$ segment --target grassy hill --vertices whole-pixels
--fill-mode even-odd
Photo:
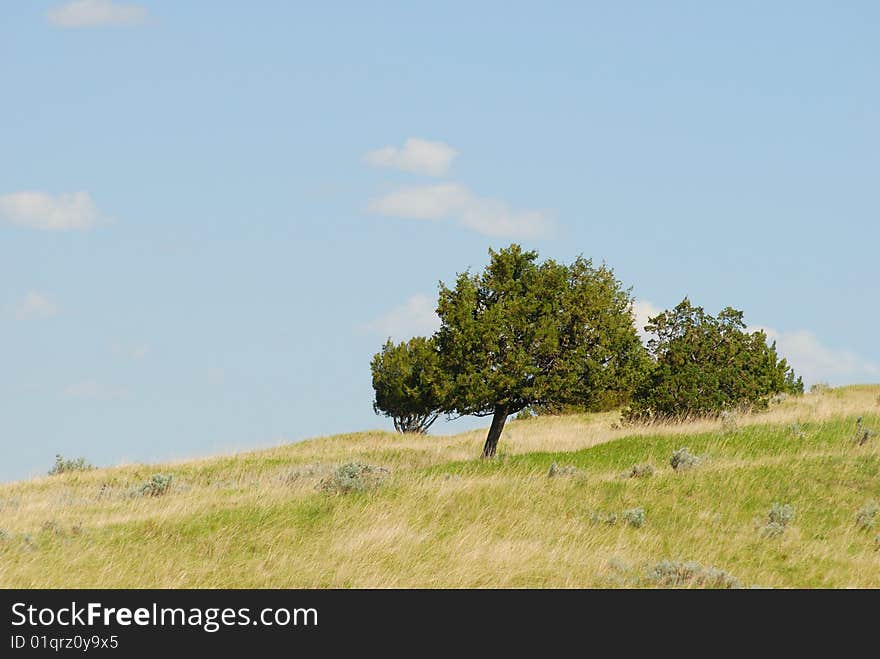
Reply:
[[[126,466],[58,475],[0,486],[0,587],[622,587],[641,586],[880,587],[880,513],[872,505],[880,505],[880,435],[859,446],[853,440],[859,415],[866,426],[880,430],[880,387],[859,386],[832,390],[778,403],[769,412],[721,421],[619,429],[615,413],[512,421],[505,431],[498,460],[478,461],[484,432],[417,438],[376,431],[323,438],[263,451],[175,464]],[[700,459],[693,468],[673,470],[669,457],[682,446]],[[335,476],[338,466],[352,461],[383,468],[363,475]],[[652,476],[628,477],[634,465],[653,465]],[[161,477],[145,487],[155,474],[172,475],[169,488]],[[366,489],[340,494],[338,489],[361,485]]]

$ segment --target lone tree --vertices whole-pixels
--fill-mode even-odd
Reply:
[[[444,397],[442,411],[455,415],[493,416],[482,457],[493,457],[507,417],[527,407],[588,403],[610,389],[619,388],[644,362],[644,349],[637,336],[631,312],[632,298],[606,266],[594,267],[591,261],[580,257],[568,266],[549,260],[537,264],[537,253],[514,245],[496,252],[490,250],[491,262],[480,275],[460,273],[452,289],[441,283],[438,310],[442,323],[436,335],[442,367],[450,381],[448,394]]]
[[[374,356],[371,363],[372,381],[375,394],[374,411],[392,418],[396,430],[400,432],[424,434],[438,417],[445,384],[445,378],[440,368],[439,356],[433,338],[416,337],[396,345],[389,339],[384,345],[381,351]]]
[[[769,345],[764,331],[747,332],[742,312],[727,306],[715,318],[685,298],[679,305],[650,319],[645,329],[655,336],[648,343],[648,349],[655,363],[650,373],[634,393],[631,406],[625,413],[625,419],[636,421],[659,419],[677,419],[689,416],[715,416],[727,410],[765,408],[771,396],[777,393],[803,394],[803,380],[796,376],[785,359],[778,359],[775,342]]]

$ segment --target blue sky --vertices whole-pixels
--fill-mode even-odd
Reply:
[[[486,263],[488,248],[520,242],[546,256],[568,261],[579,254],[606,261],[638,297],[640,315],[673,305],[685,295],[713,312],[728,304],[743,309],[750,325],[765,327],[808,381],[880,382],[880,350],[876,343],[880,173],[880,6],[871,2],[603,3],[417,2],[347,3],[5,0],[0,7],[0,347],[0,481],[45,472],[57,452],[103,464],[188,457],[390,425],[372,412],[368,361],[387,333],[399,338],[431,331],[437,282]],[[481,422],[434,426],[441,433]]]

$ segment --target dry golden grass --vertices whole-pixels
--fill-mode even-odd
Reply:
[[[880,437],[858,448],[851,441],[856,415],[880,429],[880,388],[865,385],[787,400],[765,413],[738,417],[735,429],[715,421],[619,428],[616,413],[511,421],[502,438],[500,458],[489,462],[477,460],[485,432],[419,437],[371,432],[317,439],[258,452],[154,466],[130,465],[0,485],[0,587],[603,587],[656,585],[645,576],[659,560],[697,561],[729,571],[744,585],[783,587],[880,587],[880,518],[873,530],[860,529],[854,522],[857,509],[880,499]],[[391,472],[380,488],[362,493],[331,496],[317,487],[338,465],[355,460],[387,468]],[[780,537],[767,538],[760,532],[771,504],[777,501],[795,506],[796,517]],[[591,512],[617,512],[643,506],[648,520],[642,528],[591,523]],[[677,474],[667,464],[672,450],[684,444],[707,458],[695,470]],[[135,488],[157,472],[174,474],[172,491],[161,497],[131,496]],[[622,480],[619,473],[646,461],[658,469],[652,478]],[[572,464],[575,474],[548,478],[549,463]]]

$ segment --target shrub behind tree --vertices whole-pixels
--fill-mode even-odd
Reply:
[[[714,318],[685,298],[679,305],[650,319],[646,329],[653,337],[648,343],[648,349],[655,363],[649,374],[636,389],[630,406],[623,416],[630,421],[643,421],[661,419],[678,419],[690,416],[714,416],[726,411],[766,408],[772,395],[782,392],[796,394],[803,393],[803,380],[796,376],[786,361],[777,356],[775,342],[769,346],[764,331],[748,332],[743,321],[743,312],[727,307]]]
[[[375,396],[373,408],[376,413],[392,418],[396,430],[400,432],[424,434],[438,417],[445,388],[445,377],[440,368],[439,356],[433,338],[416,337],[396,345],[389,339],[371,361],[372,380]]]

